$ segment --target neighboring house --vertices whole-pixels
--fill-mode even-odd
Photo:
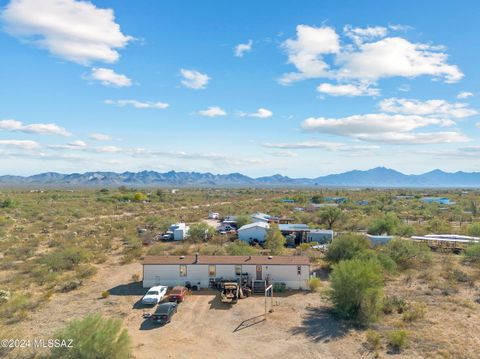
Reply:
[[[361,200],[356,203],[361,206],[365,206],[369,205],[369,201],[367,200]]]
[[[311,229],[307,234],[307,241],[310,242],[317,242],[320,244],[325,244],[330,242],[333,240],[334,234],[333,230],[315,229]]]
[[[170,286],[184,285],[188,282],[201,288],[208,288],[211,279],[219,278],[235,280],[248,274],[249,281],[265,281],[269,284],[277,283],[285,283],[287,288],[307,290],[310,273],[310,266],[308,257],[304,256],[214,256],[192,255],[190,256],[146,256],[143,265],[143,287],[151,287],[160,284]]]
[[[331,203],[342,204],[343,204],[348,202],[348,198],[344,197],[326,197],[324,198],[325,202]]]
[[[248,243],[259,242],[257,243],[262,243],[265,241],[268,230],[270,227],[268,223],[262,222],[253,222],[255,223],[246,224],[237,230],[239,240],[244,241]]]
[[[252,222],[263,222],[268,223],[271,219],[272,217],[269,215],[264,213],[258,212],[251,215]]]
[[[229,225],[232,227],[238,228],[237,227],[237,222],[238,216],[229,215],[222,219],[222,224]]]
[[[393,236],[385,235],[373,235],[367,234],[367,236],[371,242],[372,246],[384,245],[393,239]]]
[[[279,224],[279,229],[284,236],[287,237],[288,242],[287,245],[290,246],[295,246],[306,241],[307,233],[311,230],[307,224]]]
[[[445,197],[424,197],[420,199],[422,202],[430,204],[434,203],[446,205],[454,203],[450,202],[450,199]]]

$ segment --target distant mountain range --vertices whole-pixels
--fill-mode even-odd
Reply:
[[[187,172],[177,172],[173,171],[162,173],[151,171],[117,173],[113,172],[94,172],[66,174],[49,172],[26,177],[5,175],[0,177],[0,186],[5,187],[44,188],[65,187],[69,188],[78,187],[114,187],[123,185],[134,187],[153,187],[157,186],[172,187],[310,187],[314,186],[327,187],[365,187],[398,188],[408,187],[413,188],[442,187],[480,187],[480,172],[460,172],[450,173],[437,170],[418,175],[407,175],[394,170],[382,167],[378,167],[366,171],[356,170],[312,178],[291,178],[277,174],[272,176],[253,178],[238,173],[234,173],[222,175],[209,173]]]

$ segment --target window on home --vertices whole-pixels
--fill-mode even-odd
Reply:
[[[180,265],[179,267],[179,271],[180,277],[186,277],[187,275],[187,266],[185,265]]]
[[[297,275],[301,275],[301,266],[297,266]]]
[[[235,265],[235,275],[237,276],[241,276],[242,272],[242,266],[240,265]]]
[[[209,276],[211,277],[215,277],[216,275],[216,266],[214,265],[209,265]]]

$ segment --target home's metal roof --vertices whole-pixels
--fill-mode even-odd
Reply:
[[[146,265],[172,265],[183,264],[190,265],[197,264],[201,265],[216,264],[245,265],[309,265],[309,259],[305,256],[220,256],[200,255],[172,256],[145,256],[143,264]]]
[[[265,229],[269,229],[269,224],[265,222],[252,222],[254,223],[247,224],[239,228],[238,231],[240,231],[256,227],[260,227]]]
[[[306,224],[279,224],[279,227],[280,231],[304,231],[309,230],[309,226]]]

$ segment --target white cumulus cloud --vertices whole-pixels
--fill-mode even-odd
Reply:
[[[64,59],[85,65],[95,61],[113,63],[119,59],[118,49],[124,48],[133,38],[122,33],[120,27],[115,21],[113,10],[109,9],[101,9],[88,1],[62,0],[11,0],[0,15],[7,32],[16,37],[46,49],[54,55]]]
[[[371,87],[367,84],[341,84],[321,83],[317,88],[318,92],[332,96],[346,96],[350,97],[363,96],[376,96],[380,95],[380,89],[373,87]]]
[[[378,113],[376,114],[354,115],[341,118],[308,118],[302,124],[302,128],[307,131],[311,131],[355,138],[363,141],[408,144],[422,144],[441,143],[464,142],[470,139],[457,131],[422,132],[414,132],[414,130],[425,127],[434,126],[446,127],[454,125],[456,122],[442,118],[436,118],[414,115],[390,114]]]
[[[242,117],[249,117],[264,118],[268,118],[272,116],[273,116],[273,112],[265,108],[259,108],[256,112],[250,113],[241,112],[240,115]]]
[[[29,140],[0,140],[0,146],[13,147],[26,150],[31,150],[36,149],[40,147],[40,145],[38,142]]]
[[[90,136],[91,139],[98,141],[108,141],[112,140],[111,136],[105,134],[97,133],[92,133]]]
[[[120,87],[128,87],[132,85],[132,80],[125,75],[116,73],[114,70],[105,68],[93,68],[90,75],[86,78],[93,80],[98,81],[103,85],[107,86]]]
[[[379,106],[382,111],[401,114],[435,116],[441,116],[455,118],[463,118],[475,115],[478,113],[475,109],[470,108],[468,104],[462,103],[450,103],[444,100],[437,99],[424,101],[415,100],[415,99],[389,98],[381,101]]]
[[[182,78],[181,82],[185,87],[193,89],[205,89],[207,85],[211,78],[205,74],[195,70],[181,69],[180,71]]]
[[[111,105],[119,106],[120,107],[131,106],[138,109],[165,109],[169,107],[169,103],[159,102],[140,101],[134,100],[106,100],[105,103]]]
[[[242,43],[235,46],[235,50],[234,52],[236,57],[243,57],[246,52],[250,52],[252,50],[252,46],[253,44],[252,40],[250,40],[246,43]]]
[[[198,111],[198,113],[199,115],[209,117],[224,116],[227,114],[226,111],[219,107],[215,106],[211,106],[211,107],[206,108],[208,109]]]
[[[346,36],[350,38],[358,45],[366,41],[370,41],[377,38],[381,38],[386,36],[388,31],[387,28],[379,26],[368,27],[366,28],[353,27],[347,24],[344,28],[344,32]]]
[[[8,131],[13,132],[18,132],[38,134],[45,134],[65,136],[66,137],[71,136],[71,133],[64,128],[52,123],[25,124],[21,121],[16,120],[12,119],[8,119],[4,120],[0,120],[0,130]]]
[[[472,92],[464,91],[465,92],[460,92],[457,96],[458,99],[466,99],[466,98],[474,96]]]

